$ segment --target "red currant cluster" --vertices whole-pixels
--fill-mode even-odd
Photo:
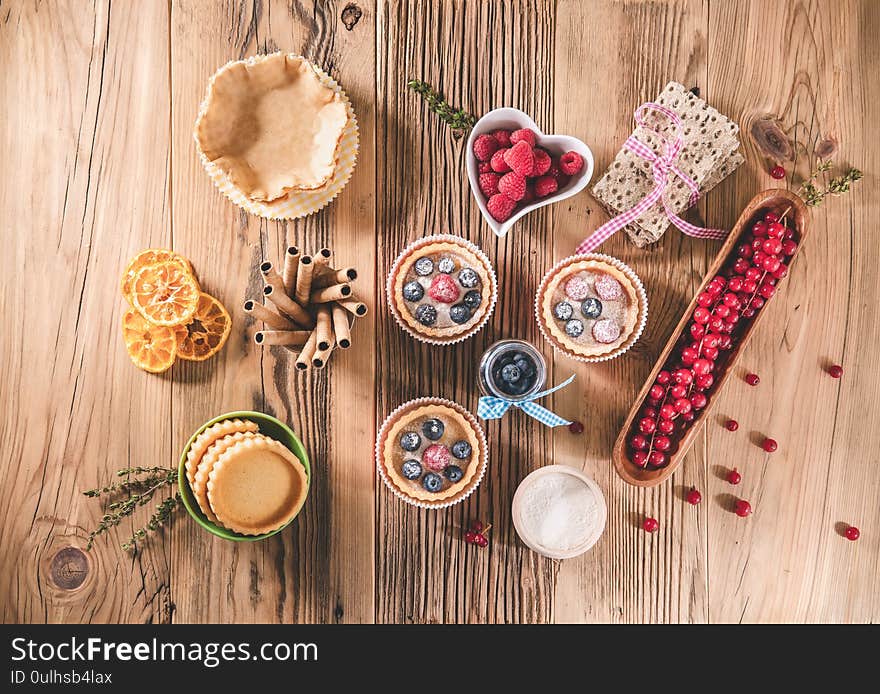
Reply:
[[[768,212],[744,234],[734,256],[697,297],[696,306],[679,343],[656,378],[629,438],[629,460],[641,468],[656,469],[668,465],[670,455],[676,451],[678,442],[694,421],[698,412],[707,406],[717,378],[726,366],[724,354],[732,349],[738,336],[775,293],[777,282],[787,275],[787,262],[797,249],[794,233],[776,213]]]
[[[492,526],[491,524],[485,524],[478,520],[472,522],[469,529],[465,534],[465,542],[469,544],[473,544],[483,548],[488,546],[488,540],[486,536],[490,530]]]

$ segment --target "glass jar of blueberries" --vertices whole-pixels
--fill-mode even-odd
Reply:
[[[509,339],[496,342],[488,348],[481,358],[479,370],[480,387],[483,393],[513,401],[522,401],[542,389],[546,380],[546,364],[540,352],[530,343],[516,339]]]

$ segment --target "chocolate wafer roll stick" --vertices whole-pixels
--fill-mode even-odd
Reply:
[[[352,292],[351,284],[339,284],[317,290],[310,295],[310,303],[327,303],[350,297]]]
[[[264,287],[264,295],[270,299],[279,310],[295,322],[299,327],[309,329],[314,326],[314,321],[310,315],[298,304],[287,296],[283,291],[283,287],[278,291],[273,285],[268,285]]]
[[[303,306],[307,305],[310,293],[314,268],[314,264],[311,256],[305,255],[300,255],[296,279],[295,300]]]
[[[289,246],[286,251],[282,276],[285,292],[289,297],[293,298],[295,294],[296,284],[296,278],[299,262],[300,252],[298,248],[294,246]]]
[[[296,330],[297,326],[295,323],[268,308],[263,305],[252,300],[247,300],[244,304],[244,311],[253,315],[255,319],[262,321],[268,327],[278,330]]]
[[[331,337],[331,341],[326,349],[316,351],[313,356],[312,363],[314,367],[319,369],[323,367],[327,362],[331,353],[335,346],[335,340]]]
[[[306,344],[312,332],[310,331],[284,330],[268,330],[255,333],[254,338],[255,343],[262,345],[273,345],[300,346]]]
[[[337,346],[343,349],[347,349],[351,346],[349,317],[348,312],[342,307],[337,304],[333,304],[331,310],[334,335]]]
[[[322,351],[327,350],[330,346],[330,342],[333,335],[332,326],[331,314],[329,306],[325,305],[321,305],[317,311],[317,321],[315,331],[317,338],[317,347],[318,351]]]
[[[304,345],[295,363],[296,368],[299,370],[304,370],[310,367],[311,361],[316,350],[317,336],[315,331],[312,332]]]
[[[285,293],[283,279],[274,268],[271,262],[267,261],[260,264],[260,270],[266,283],[271,286],[276,292]]]
[[[361,317],[367,314],[367,306],[353,297],[348,297],[350,298],[336,301],[337,304],[356,316]]]
[[[329,261],[332,256],[332,252],[327,248],[322,248],[313,258],[315,266],[315,272],[319,272],[320,268],[327,268]]]
[[[331,286],[337,284],[342,284],[354,281],[358,275],[355,268],[336,269],[328,268],[326,272],[320,274],[313,279],[312,290]]]

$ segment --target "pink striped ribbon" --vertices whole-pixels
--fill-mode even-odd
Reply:
[[[728,231],[720,229],[707,229],[692,224],[677,216],[670,208],[663,194],[669,180],[669,172],[673,173],[690,188],[689,207],[695,205],[700,196],[699,189],[693,180],[678,168],[675,162],[683,146],[682,123],[678,115],[673,111],[659,104],[649,102],[641,105],[634,113],[636,124],[655,133],[663,142],[663,152],[659,155],[632,135],[628,137],[624,144],[625,148],[650,163],[655,185],[651,192],[630,209],[613,218],[600,227],[577,247],[576,254],[591,253],[615,233],[637,219],[656,203],[661,201],[666,214],[672,223],[685,234],[696,238],[717,239],[726,238]],[[671,139],[647,125],[643,117],[645,111],[656,111],[666,116],[675,127],[675,138]]]

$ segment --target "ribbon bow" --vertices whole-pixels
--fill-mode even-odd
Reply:
[[[536,419],[547,426],[553,427],[571,424],[571,422],[559,416],[533,401],[556,391],[570,384],[575,378],[574,374],[564,382],[550,389],[536,393],[521,401],[514,401],[499,397],[485,396],[479,398],[477,412],[478,416],[486,420],[501,418],[511,406],[519,408],[528,415]]]
[[[652,149],[631,135],[625,141],[624,148],[650,163],[655,187],[638,203],[600,227],[577,247],[576,253],[580,254],[592,252],[612,235],[638,218],[660,200],[668,219],[683,233],[696,238],[721,239],[727,237],[727,231],[719,229],[708,229],[696,226],[682,219],[671,210],[664,196],[670,172],[679,178],[690,190],[688,207],[693,206],[700,197],[699,188],[691,178],[679,169],[675,162],[684,144],[682,121],[675,112],[659,104],[648,102],[638,107],[634,113],[636,124],[655,134],[662,142],[662,151],[659,155]],[[670,138],[645,123],[644,114],[648,111],[655,111],[667,117],[675,128],[674,137]]]

